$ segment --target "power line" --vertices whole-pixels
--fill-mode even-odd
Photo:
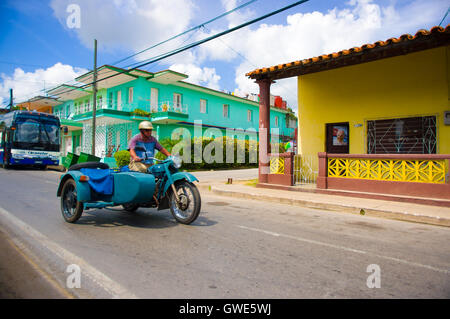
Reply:
[[[83,89],[89,87],[94,84],[125,73],[141,68],[146,65],[154,63],[185,51],[217,38],[245,27],[279,13],[309,1],[310,0],[302,0],[293,3],[289,5],[244,23],[237,26],[203,39],[182,47],[177,49],[172,50],[165,54],[160,55],[137,66],[130,69],[124,70],[103,78],[97,80],[81,86],[72,88],[66,91],[60,92],[60,94],[67,93],[77,89]]]
[[[229,45],[222,39],[219,38],[218,40],[220,41],[227,47],[232,51],[234,52],[246,61],[251,65],[256,68],[257,66],[245,56],[235,49]],[[284,90],[284,91],[289,93],[289,92],[288,88],[287,88],[279,82],[276,83]],[[210,31],[208,28],[204,27],[209,33]]]
[[[196,30],[203,26],[219,19],[246,6],[250,5],[252,3],[258,0],[251,0],[220,15],[201,24],[175,36],[168,39],[152,46],[137,53],[111,64],[113,65],[117,64],[140,54],[151,49],[176,38],[191,31]],[[66,93],[78,88],[85,88],[89,86],[83,85],[76,88],[60,93]],[[184,43],[191,39],[194,34],[192,34],[181,43]],[[128,68],[137,64],[141,62],[137,62],[126,66],[123,68]],[[62,85],[67,84],[65,85],[69,85],[77,81],[72,80],[69,82],[63,83]],[[10,62],[4,61],[2,62],[8,64],[14,64]],[[115,71],[105,71],[106,74],[114,72]],[[165,54],[161,54],[156,57],[160,57]],[[39,93],[44,90],[39,90],[38,94]],[[33,65],[36,66],[41,67],[43,66]],[[33,66],[32,64],[27,66]],[[174,50],[170,51],[171,52]],[[24,65],[26,64],[21,64]],[[58,83],[53,83],[56,84]]]
[[[190,32],[198,29],[205,25],[209,24],[217,20],[242,8],[249,5],[258,0],[251,0],[220,15],[201,24],[187,30],[168,39],[151,46],[132,55],[128,57],[122,59],[112,64],[115,65],[145,52],[156,47],[175,39],[181,36]]]
[[[441,25],[444,21],[450,11],[450,7],[449,7],[446,13],[443,18],[439,24],[440,27]]]
[[[166,52],[153,57],[142,61],[138,61],[130,64],[124,67],[125,68],[129,68],[133,66],[137,65],[143,62],[143,61],[147,61],[153,59],[157,57],[159,57],[163,56],[168,53],[168,52]],[[182,42],[181,45],[185,43],[191,39],[196,33],[192,33],[189,37]],[[169,52],[173,52],[174,50],[169,51]],[[198,31],[197,29],[196,31]]]
[[[289,9],[300,4],[301,4],[306,2],[310,0],[301,0],[277,10],[271,12],[262,16],[219,33],[185,46],[178,49],[173,50],[164,55],[155,58],[151,60],[141,64],[131,69],[124,72],[123,73],[131,71],[147,65],[153,63],[157,62],[161,60],[182,52],[222,36],[252,24]],[[116,74],[102,79],[100,80],[104,80],[119,74]]]

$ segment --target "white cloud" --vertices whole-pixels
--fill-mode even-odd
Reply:
[[[247,93],[256,93],[260,91],[254,81],[246,77],[246,73],[254,69],[298,60],[374,42],[407,33],[414,33],[421,28],[428,29],[439,23],[448,6],[448,0],[395,0],[380,2],[373,0],[349,0],[341,7],[322,12],[297,13],[289,15],[283,24],[262,24],[257,27],[242,29],[165,60],[164,64],[171,65],[171,69],[188,74],[190,82],[219,89],[220,76],[214,68],[202,67],[205,62],[223,61],[229,63],[229,67],[235,69],[236,92]],[[66,28],[67,5],[73,3],[79,4],[81,9],[81,29],[71,29],[85,46],[91,47],[95,37],[103,49],[128,48],[131,52],[136,52],[188,29],[193,19],[193,14],[200,9],[195,7],[195,0],[116,0],[112,1],[94,0],[52,0],[51,5],[55,15]],[[212,30],[204,29],[187,35],[138,57],[139,61],[162,53],[222,31],[212,27]],[[271,89],[274,94],[282,95],[293,109],[297,109],[297,89],[296,78],[276,82]],[[255,17],[255,13],[249,6],[226,17],[229,28]],[[220,0],[224,9],[229,10],[243,3],[236,0]]]
[[[187,75],[190,77],[185,81],[195,84],[207,87],[213,89],[218,90],[220,89],[219,82],[221,78],[220,76],[216,74],[216,70],[213,68],[204,67],[202,68],[196,65],[192,64],[175,64],[170,67],[170,70],[176,71]]]
[[[26,72],[20,68],[15,69],[12,75],[0,74],[0,104],[4,105],[9,103],[9,91],[11,87],[13,89],[14,99],[15,103],[21,102],[38,95],[44,95],[43,89],[49,89],[63,83],[72,82],[74,79],[82,74],[87,72],[88,70],[58,63],[46,69],[37,69],[33,72]]]
[[[391,1],[389,5],[383,6],[371,0],[349,0],[343,10],[335,8],[325,13],[316,11],[308,13],[300,13],[289,15],[286,20],[286,24],[274,25],[261,24],[257,29],[246,29],[235,32],[231,38],[223,40],[236,51],[247,58],[236,67],[235,80],[237,91],[251,93],[259,92],[258,85],[244,75],[255,69],[308,58],[390,38],[399,36],[404,33],[414,33],[419,29],[424,28],[428,29],[438,24],[449,3],[445,0],[437,0],[425,2],[417,0],[397,6],[395,1]],[[279,81],[271,87],[272,93],[286,98],[290,107],[297,110],[297,84],[295,78]],[[203,52],[201,56],[213,59],[230,61],[230,56],[238,57],[228,49],[228,58],[219,58],[223,56],[227,56],[225,52],[219,54],[215,52]],[[215,40],[202,50],[216,50],[222,46],[219,41]]]
[[[51,0],[51,6],[55,15],[64,27],[76,33],[82,44],[89,48],[93,47],[94,38],[98,40],[98,46],[104,50],[127,49],[133,52],[138,52],[152,45],[167,39],[186,30],[192,18],[194,6],[191,0],[116,0],[112,1],[96,0]],[[74,3],[79,5],[81,18],[80,28],[68,28],[66,21],[69,15],[66,11],[68,5]],[[179,40],[142,54],[136,58],[140,61],[173,49],[179,46],[184,39],[180,38]]]
[[[244,23],[252,18],[255,14],[254,10],[249,9],[252,7],[248,6],[241,9],[228,15],[227,16],[227,20],[229,23],[228,27],[231,28],[241,24]],[[227,10],[225,11],[229,11],[243,4],[241,3],[237,3],[240,1],[236,0],[221,0],[222,6]]]

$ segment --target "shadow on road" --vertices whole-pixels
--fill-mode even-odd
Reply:
[[[169,210],[163,211],[157,211],[156,209],[140,208],[135,212],[128,212],[119,208],[113,208],[111,209],[95,209],[84,211],[81,217],[76,224],[79,225],[101,227],[115,227],[126,226],[152,229],[167,228],[179,225],[172,216]],[[216,224],[217,222],[209,219],[201,214],[190,226],[211,226]]]
[[[40,166],[26,165],[23,165],[19,166],[9,166],[7,169],[3,168],[6,171],[46,171],[47,169],[47,168]]]

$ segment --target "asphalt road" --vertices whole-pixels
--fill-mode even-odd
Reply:
[[[168,211],[157,211],[153,209],[140,209],[135,213],[127,213],[121,210],[87,210],[76,224],[68,224],[61,218],[56,191],[60,174],[54,171],[0,170],[0,224],[17,250],[33,263],[41,276],[48,279],[52,288],[62,297],[101,298],[278,298],[450,298],[450,273],[449,228],[310,209],[279,204],[214,196],[202,191],[202,212],[197,221],[189,226],[177,224]],[[1,265],[12,263],[3,253],[0,260]],[[24,273],[18,265],[17,277]]]

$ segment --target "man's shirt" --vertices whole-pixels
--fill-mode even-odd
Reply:
[[[161,151],[163,147],[160,145],[156,138],[152,136],[151,135],[149,139],[144,139],[142,135],[140,133],[136,135],[130,140],[128,147],[129,150],[134,149],[135,151],[137,156],[143,160],[142,162],[146,164],[152,164],[154,160],[148,159],[147,161],[147,158],[154,157],[154,152],[155,148],[159,151]],[[145,152],[141,151],[135,149],[137,146],[140,147],[144,148],[146,150]]]

